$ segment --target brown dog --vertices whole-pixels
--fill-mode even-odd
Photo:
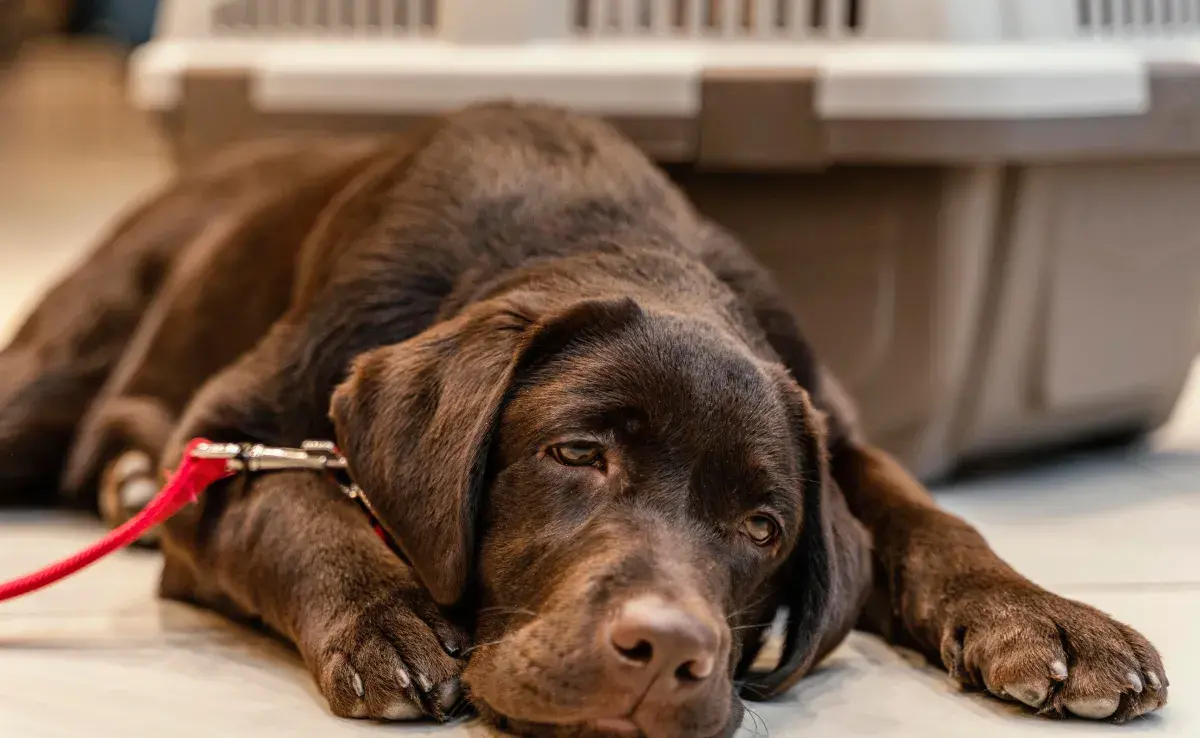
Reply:
[[[5,491],[49,489],[70,454],[65,487],[83,501],[103,477],[104,497],[116,495],[159,458],[169,467],[192,436],[292,446],[307,438],[336,438],[383,527],[404,553],[395,556],[334,484],[310,472],[265,474],[218,485],[165,530],[163,593],[260,621],[296,644],[336,714],[364,718],[446,717],[466,684],[471,704],[494,723],[528,735],[643,734],[652,738],[727,736],[741,723],[741,696],[764,699],[789,688],[857,625],[921,650],[965,683],[1051,714],[1124,720],[1164,705],[1168,684],[1159,655],[1141,635],[1095,610],[1044,591],[1003,564],[970,526],[938,509],[918,483],[856,433],[847,402],[815,360],[769,280],[731,237],[702,218],[651,163],[603,123],[550,109],[491,105],[468,109],[390,141],[280,143],[251,149],[189,176],[134,216],[41,306],[0,361],[0,471]],[[784,654],[767,672],[750,669],[778,612],[787,614]]]

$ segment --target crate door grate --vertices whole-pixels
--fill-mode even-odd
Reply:
[[[1134,38],[1165,38],[1175,36],[1200,34],[1200,0],[1076,0],[1079,31],[1086,36]]]
[[[211,18],[213,34],[217,36],[284,36],[288,35],[357,37],[427,35],[436,31],[438,20],[438,0],[227,0],[214,7]]]
[[[636,37],[640,36],[734,38],[761,40],[784,38],[836,38],[857,35],[863,24],[867,0],[573,0],[573,27],[578,35],[596,37]]]

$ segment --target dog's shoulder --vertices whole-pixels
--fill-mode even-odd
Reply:
[[[448,203],[457,207],[465,226],[492,233],[497,220],[505,219],[526,229],[525,239],[543,235],[547,248],[554,238],[576,248],[590,233],[623,227],[642,228],[651,221],[685,217],[691,212],[683,195],[644,153],[606,121],[555,108],[532,105],[483,104],[452,114],[414,162],[413,179],[420,183],[421,191],[440,198],[437,204],[444,210]]]
[[[438,301],[473,291],[480,283],[511,273],[537,261],[638,247],[675,250],[692,215],[686,200],[655,165],[606,122],[549,107],[491,103],[471,107],[434,120],[395,139],[392,147],[345,189],[324,214],[304,248],[297,291],[302,305],[316,313],[337,314],[339,324],[370,306],[408,305],[406,320],[384,319],[395,330],[371,332],[380,339],[399,340],[444,312]]]

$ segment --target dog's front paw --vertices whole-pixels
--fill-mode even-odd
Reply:
[[[1159,653],[1141,634],[1088,606],[1053,595],[1029,584],[974,587],[951,606],[954,616],[942,633],[941,656],[950,673],[968,686],[984,689],[1000,698],[1021,702],[1045,714],[1059,717],[1067,713],[1087,719],[1122,721],[1156,710],[1166,704],[1168,682]]]
[[[466,638],[457,628],[444,619],[432,604],[415,608],[402,600],[389,600],[366,606],[353,608],[336,619],[310,659],[319,687],[328,701],[332,712],[341,717],[395,721],[428,717],[440,720],[449,718],[461,695],[459,678],[462,666],[456,656],[465,652]]]

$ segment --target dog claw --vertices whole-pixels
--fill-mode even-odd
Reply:
[[[402,668],[398,668],[396,674],[398,682],[401,688],[404,689],[409,687],[411,683],[411,679],[406,670]]]
[[[1145,675],[1146,677],[1146,682],[1151,689],[1157,690],[1162,687],[1162,682],[1156,673],[1152,671],[1147,671]]]
[[[432,689],[433,685],[430,679],[426,675],[419,674],[417,677],[418,684],[419,684],[423,692],[428,693]]]
[[[357,697],[361,699],[365,696],[365,691],[363,681],[360,675],[357,672],[351,671],[351,681],[352,687]]]
[[[1059,660],[1050,664],[1050,669],[1051,677],[1057,681],[1063,681],[1067,679],[1068,675],[1068,670],[1067,666],[1063,661]]]
[[[1126,677],[1129,688],[1135,692],[1140,694],[1144,690],[1143,680],[1133,671],[1127,673]]]

